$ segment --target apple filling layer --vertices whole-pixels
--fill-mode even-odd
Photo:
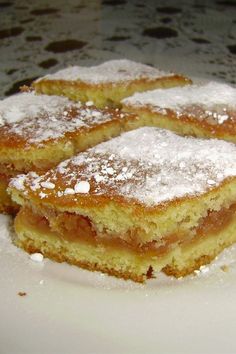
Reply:
[[[198,226],[193,230],[189,230],[189,233],[175,233],[150,242],[142,243],[144,244],[137,243],[134,232],[130,231],[131,236],[127,242],[128,238],[123,236],[111,235],[107,233],[98,233],[89,218],[79,215],[71,213],[60,213],[56,215],[47,215],[47,218],[34,212],[30,209],[25,207],[21,209],[21,215],[28,220],[30,224],[45,233],[49,230],[57,234],[58,237],[69,242],[83,242],[88,243],[91,245],[97,245],[97,244],[120,249],[128,249],[136,253],[150,257],[157,256],[164,256],[175,247],[178,245],[186,246],[198,240],[209,236],[216,235],[224,230],[232,222],[233,222],[236,215],[236,202],[228,208],[223,208],[218,211],[209,211],[207,216],[200,219]]]

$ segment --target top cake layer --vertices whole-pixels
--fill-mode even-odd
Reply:
[[[147,65],[124,59],[119,60],[111,60],[103,63],[99,65],[90,67],[76,66],[69,67],[65,69],[59,71],[53,74],[47,75],[37,80],[36,82],[47,79],[48,80],[55,80],[76,81],[78,80],[90,84],[116,83],[142,79],[152,79],[152,80],[163,77],[172,76],[173,74],[169,72],[162,71]]]
[[[188,116],[202,121],[205,120],[212,124],[222,124],[227,121],[236,120],[236,89],[226,84],[215,82],[210,82],[203,85],[195,85],[165,89],[158,89],[141,93],[137,93],[123,100],[122,103],[127,106],[141,107],[148,106],[152,111],[163,114],[167,114],[166,110],[170,110],[174,111],[178,118]]]
[[[64,97],[57,96],[37,95],[32,92],[27,93],[22,93],[5,99],[0,102],[0,131],[1,137],[0,146],[10,146],[15,145],[15,147],[23,144],[26,145],[43,143],[49,140],[56,140],[68,133],[72,133],[81,128],[89,128],[116,119],[124,119],[129,115],[116,111],[107,109],[101,110],[93,106],[92,102],[88,102],[84,105],[78,102],[76,103]]]
[[[103,143],[59,164],[57,168],[51,170],[42,176],[38,176],[34,173],[18,177],[12,181],[12,186],[26,194],[47,203],[55,203],[59,208],[69,206],[76,207],[85,197],[96,203],[105,197],[111,200],[123,199],[128,200],[151,207],[185,197],[197,196],[219,186],[224,180],[236,175],[236,148],[234,144],[218,140],[204,140],[178,136],[169,131],[156,128],[145,127],[126,133],[119,137]]]

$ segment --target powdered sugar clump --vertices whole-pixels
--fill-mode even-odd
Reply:
[[[215,82],[210,82],[203,85],[190,85],[182,87],[178,87],[167,89],[158,89],[141,93],[137,93],[132,96],[127,98],[122,101],[124,105],[136,107],[150,105],[151,110],[159,112],[163,114],[167,114],[166,109],[172,109],[180,118],[182,113],[185,113],[191,116],[201,119],[207,118],[220,124],[230,118],[228,111],[229,109],[236,110],[236,89],[226,84]],[[193,107],[195,111],[192,115],[192,107]]]
[[[18,176],[15,182],[16,184],[16,188],[19,190],[24,190],[24,184],[26,176],[24,175],[18,175]]]
[[[75,193],[80,193],[84,194],[88,193],[90,189],[90,185],[88,181],[81,181],[77,183],[76,184],[74,187]]]
[[[52,80],[64,80],[73,81],[80,80],[87,83],[96,84],[112,82],[116,83],[124,81],[129,81],[143,78],[152,79],[174,75],[172,73],[159,70],[146,65],[125,59],[119,60],[112,60],[108,61],[96,66],[89,67],[75,66],[66,68],[55,73],[56,74],[47,75],[44,77],[37,80],[40,81],[45,79]]]
[[[47,182],[42,182],[41,185],[43,188],[52,189],[56,188],[55,187],[55,184],[51,182],[49,182],[45,181]]]
[[[77,183],[84,180],[90,184],[89,195],[118,195],[135,200],[150,206],[178,198],[192,195],[198,195],[218,186],[225,178],[236,175],[236,148],[234,144],[212,139],[207,140],[178,136],[167,130],[146,127],[125,133],[121,136],[101,144],[62,163],[58,167],[42,176],[38,177],[37,182],[48,181],[55,183],[55,190],[47,189],[44,193],[55,195],[59,198],[57,202],[60,203],[60,199],[64,197],[67,188],[74,190]],[[28,176],[26,185],[33,190],[35,179]],[[80,195],[75,193],[70,197],[79,201]],[[17,178],[12,183],[17,189]]]
[[[43,254],[39,253],[34,253],[30,255],[30,259],[35,262],[39,263],[43,262],[44,257]]]

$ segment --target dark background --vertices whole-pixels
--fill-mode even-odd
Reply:
[[[5,1],[0,1],[0,96],[8,95],[17,92],[19,85],[30,83],[35,78],[70,65],[87,65],[96,64],[112,58],[127,58],[156,66],[160,68],[178,71],[194,77],[203,77],[221,80],[234,84],[236,83],[236,1],[231,0],[199,1],[194,0],[176,1],[109,0],[97,1],[74,0],[64,1],[60,0],[42,1],[27,0]]]

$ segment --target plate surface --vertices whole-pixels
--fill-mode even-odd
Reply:
[[[110,353],[231,353],[236,352],[235,332],[236,314],[236,247],[234,246],[223,252],[219,258],[208,267],[204,267],[193,276],[177,280],[160,274],[157,279],[149,280],[145,286],[96,273],[89,272],[67,264],[58,264],[45,259],[40,263],[31,260],[28,255],[11,244],[12,220],[8,217],[0,215],[0,320],[0,354],[37,353],[51,354],[56,353]],[[27,294],[20,297],[19,292]]]
[[[226,251],[209,267],[205,267],[194,276],[178,280],[159,275],[158,279],[148,281],[146,285],[139,285],[63,264],[57,264],[45,259],[42,263],[34,263],[26,253],[15,248],[11,243],[10,237],[11,219],[0,215],[0,354],[86,354],[179,353],[236,353],[235,327],[236,319],[236,246]],[[21,84],[69,65],[94,65],[109,59],[127,58],[154,65],[163,69],[214,79],[218,78],[235,84],[236,73],[235,56],[235,1],[203,1],[198,0],[172,1],[161,0],[155,1],[78,1],[71,0],[63,1],[4,1],[0,3],[1,30],[0,95],[14,93]],[[58,53],[46,50],[54,42],[63,39],[79,39],[80,49]],[[144,35],[146,28],[159,27],[160,34],[167,29],[167,38],[158,38],[158,30],[155,38]],[[43,14],[49,5],[48,20]],[[18,296],[19,292],[26,292],[26,296]]]

